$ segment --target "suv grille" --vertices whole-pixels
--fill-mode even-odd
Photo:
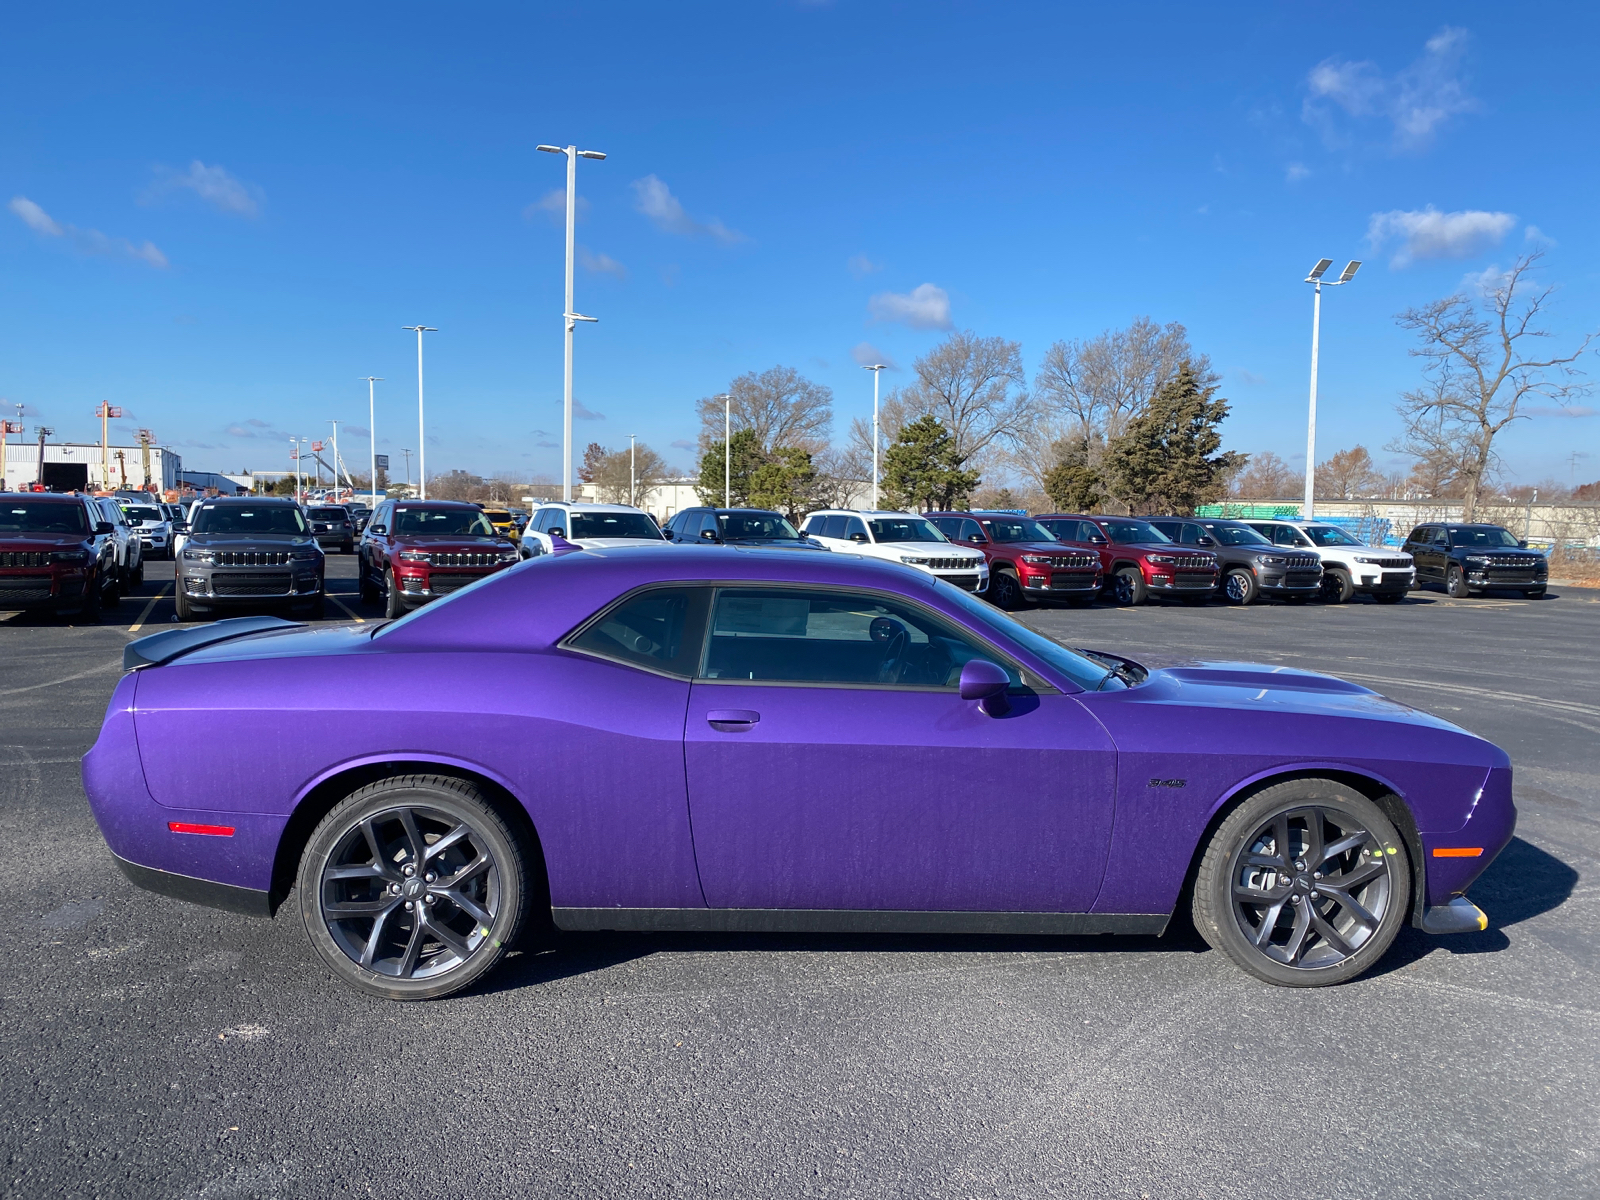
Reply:
[[[1313,571],[1321,564],[1318,556],[1307,554],[1289,554],[1287,558],[1286,570],[1291,571]]]
[[[1098,554],[1073,554],[1067,555],[1052,556],[1047,559],[1047,565],[1059,569],[1089,569],[1098,567],[1100,563],[1100,558]]]
[[[979,567],[979,560],[954,557],[950,558],[911,558],[908,562],[936,571],[976,571]]]
[[[1412,568],[1413,564],[1409,558],[1398,557],[1394,558],[1384,558],[1369,562],[1364,565],[1374,565],[1386,570],[1408,570]]]
[[[0,552],[0,567],[40,567],[48,565],[48,552]]]
[[[215,564],[221,566],[278,566],[287,565],[290,560],[289,551],[216,551]]]
[[[428,582],[430,589],[436,594],[452,592],[484,578],[484,576],[475,574],[447,574],[434,572],[430,574]]]
[[[435,552],[429,555],[429,564],[434,567],[484,567],[498,565],[500,561],[499,553],[477,552]]]
[[[1527,571],[1535,569],[1537,565],[1537,560],[1519,556],[1492,555],[1487,557],[1489,567]]]
[[[220,596],[263,596],[288,594],[291,590],[291,577],[287,574],[242,574],[212,573],[211,580],[213,594]]]

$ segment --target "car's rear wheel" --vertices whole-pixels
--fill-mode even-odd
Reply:
[[[313,947],[342,982],[368,994],[391,1000],[437,999],[468,987],[493,968],[520,934],[529,904],[528,856],[519,837],[479,788],[462,779],[426,775],[397,777],[370,784],[341,801],[315,829],[301,858],[297,886],[301,915]]]
[[[1144,605],[1148,599],[1148,587],[1139,568],[1130,566],[1121,568],[1116,573],[1113,587],[1116,601],[1119,605],[1130,606]]]
[[[1227,572],[1223,586],[1224,593],[1229,602],[1241,605],[1253,604],[1259,597],[1260,589],[1253,572],[1244,568],[1235,568]]]
[[[398,581],[392,568],[385,571],[385,614],[390,620],[403,616],[406,610],[402,597]]]
[[[1545,598],[1547,593],[1545,588],[1541,588],[1529,590],[1525,594],[1528,599],[1533,600],[1541,600]]]
[[[372,582],[364,558],[358,565],[359,590],[361,599],[364,603],[373,604],[379,603],[382,598],[380,591]]]
[[[1446,592],[1452,598],[1461,599],[1470,597],[1470,592],[1463,572],[1460,567],[1452,565],[1448,570],[1446,584]]]
[[[194,619],[195,615],[184,586],[184,581],[180,576],[175,583],[174,602],[175,614],[180,622],[186,622]]]
[[[1321,585],[1321,598],[1328,603],[1346,603],[1355,595],[1355,587],[1351,574],[1345,569],[1330,569],[1324,573]]]
[[[1193,903],[1194,924],[1205,940],[1249,974],[1278,986],[1306,987],[1340,983],[1363,973],[1386,952],[1405,920],[1411,889],[1411,869],[1405,845],[1391,822],[1371,800],[1332,780],[1302,779],[1271,787],[1248,799],[1222,822],[1207,847],[1196,878]]]
[[[1008,570],[997,570],[992,577],[989,592],[991,600],[1001,609],[1007,611],[1014,611],[1025,607],[1027,602],[1022,588],[1016,576]]]

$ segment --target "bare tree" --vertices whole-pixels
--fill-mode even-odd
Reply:
[[[1298,494],[1302,477],[1274,452],[1262,452],[1250,456],[1247,467],[1231,481],[1230,493],[1237,498],[1262,500],[1283,499]]]
[[[1030,405],[1021,358],[1021,344],[998,337],[980,337],[968,330],[955,333],[914,362],[915,382],[890,394],[889,403],[880,407],[880,425],[885,425],[882,414],[889,413],[896,429],[893,436],[884,428],[886,444],[907,424],[924,415],[932,415],[953,435],[955,450],[962,462],[981,461],[991,449],[997,450],[1021,437],[1028,423]]]
[[[667,465],[660,455],[643,442],[638,442],[633,446],[631,460],[629,447],[598,456],[593,464],[592,481],[596,486],[603,503],[638,503],[647,489],[671,474]]]
[[[816,454],[827,447],[831,430],[833,396],[830,388],[815,383],[788,367],[776,366],[758,374],[750,372],[730,382],[732,430],[754,430],[764,453],[781,448],[798,448]],[[722,442],[724,429],[724,401],[720,395],[699,400],[698,411],[702,424],[699,449],[702,454],[713,443]]]
[[[1563,405],[1592,389],[1575,364],[1597,335],[1587,333],[1572,354],[1525,358],[1526,339],[1549,338],[1548,330],[1537,328],[1554,288],[1533,291],[1529,273],[1543,255],[1537,252],[1520,256],[1485,299],[1489,312],[1481,315],[1472,298],[1460,293],[1398,315],[1397,323],[1416,334],[1422,344],[1409,353],[1424,360],[1424,386],[1405,394],[1397,407],[1406,431],[1390,448],[1412,454],[1435,471],[1453,463],[1457,468],[1466,522],[1475,519],[1479,496],[1497,462],[1493,440],[1503,428],[1527,414],[1519,410],[1527,397],[1544,397]]]
[[[1351,449],[1339,451],[1317,465],[1314,477],[1316,495],[1334,499],[1347,500],[1369,495],[1383,484],[1384,478],[1374,467],[1370,454],[1364,446],[1358,445]]]

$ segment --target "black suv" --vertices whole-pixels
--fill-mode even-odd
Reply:
[[[324,605],[325,558],[298,504],[288,499],[252,498],[207,499],[198,504],[176,570],[175,608],[181,621],[213,608],[278,603],[309,604],[312,616],[321,617]]]
[[[1545,596],[1548,582],[1548,560],[1501,526],[1488,524],[1432,523],[1417,526],[1409,535],[1403,549],[1414,558],[1418,586],[1441,585],[1452,598],[1464,598],[1491,589],[1518,590],[1531,599]]]
[[[1320,594],[1323,570],[1316,553],[1289,551],[1277,546],[1243,521],[1208,518],[1152,517],[1147,522],[1175,542],[1186,545],[1212,548],[1221,561],[1223,594],[1232,604],[1249,605],[1264,595],[1299,602]]]
[[[746,508],[693,507],[682,510],[669,520],[664,530],[667,540],[681,544],[723,544],[759,547],[826,550],[820,543],[798,532],[788,520],[775,511]]]
[[[307,513],[307,519],[316,542],[325,550],[335,545],[341,553],[352,554],[357,530],[350,512],[345,506],[312,506]]]

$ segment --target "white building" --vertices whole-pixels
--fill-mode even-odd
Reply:
[[[146,485],[145,454],[149,456],[149,482],[163,491],[177,489],[182,457],[165,447],[153,445],[148,447],[112,445],[104,461],[100,443],[45,443],[42,476],[38,442],[7,439],[0,478],[8,489],[28,488],[41,479],[53,491],[141,489]]]

